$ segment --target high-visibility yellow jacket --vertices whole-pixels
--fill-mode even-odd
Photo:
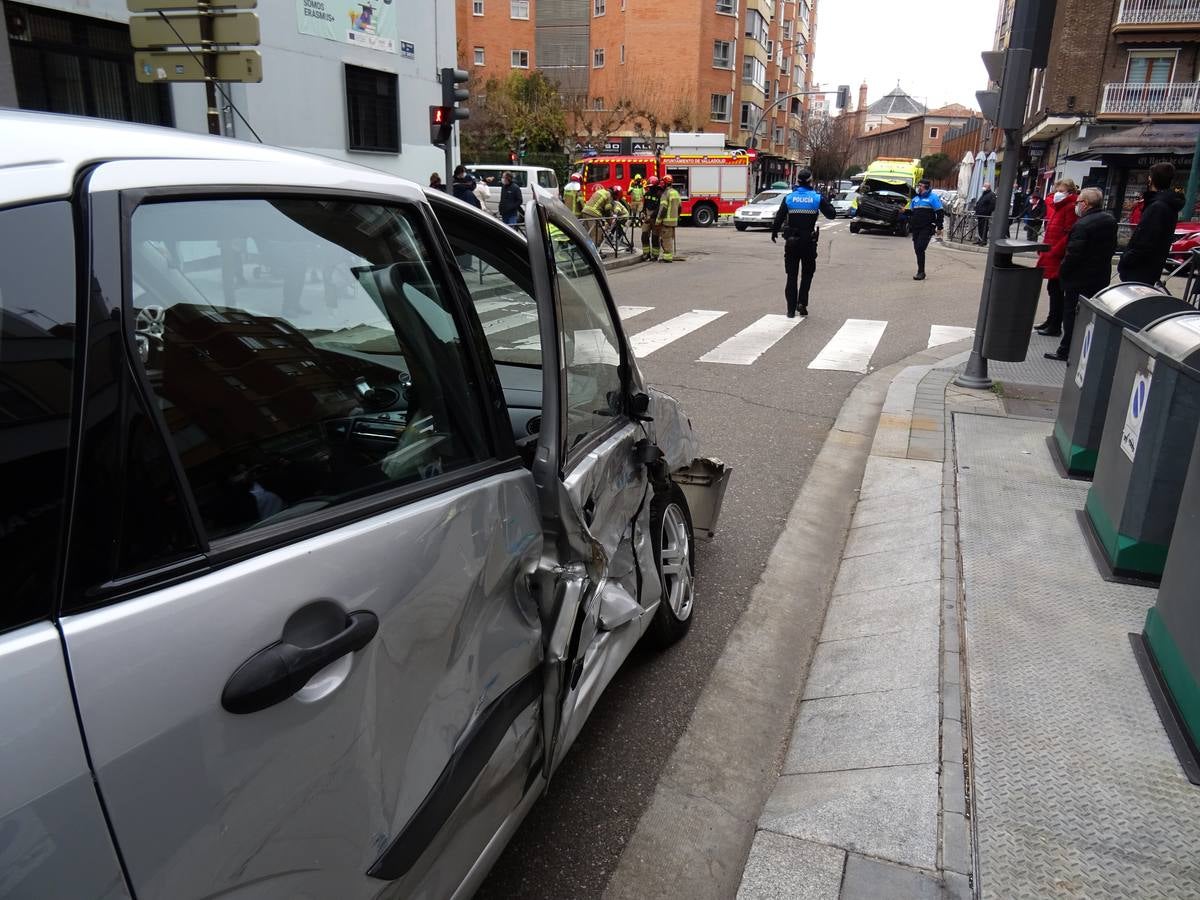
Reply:
[[[599,187],[583,206],[583,211],[596,216],[602,216],[611,214],[611,196],[607,188]]]
[[[678,225],[681,203],[681,197],[677,189],[671,187],[663,196],[660,202],[658,210],[658,222],[665,227],[674,227]]]
[[[644,197],[644,190],[640,182],[636,182],[629,188],[629,195],[631,202],[641,202]]]

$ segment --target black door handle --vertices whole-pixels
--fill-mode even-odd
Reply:
[[[346,628],[326,641],[310,647],[302,647],[283,641],[272,644],[256,653],[239,666],[226,683],[221,698],[222,707],[231,714],[246,714],[256,712],[283,701],[297,692],[319,671],[346,654],[362,649],[378,632],[378,618],[373,612],[357,611],[346,615]]]

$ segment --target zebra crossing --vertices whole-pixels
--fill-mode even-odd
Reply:
[[[807,321],[805,317],[789,318],[783,315],[767,314],[757,318],[698,357],[697,362],[705,364],[751,366]],[[867,373],[871,367],[871,361],[887,331],[888,321],[847,318],[832,337],[806,366],[810,370]],[[730,315],[728,310],[693,309],[641,328],[635,320],[654,312],[655,306],[618,306],[618,312],[630,336],[631,349],[640,360]],[[476,304],[486,335],[503,343],[506,349],[528,349],[537,346],[536,314],[527,297],[490,299]],[[975,329],[959,326],[931,325],[927,343],[929,348],[971,337]]]

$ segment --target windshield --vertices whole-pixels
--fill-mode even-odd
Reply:
[[[777,200],[784,195],[783,191],[774,190],[772,191],[763,191],[756,195],[751,202],[754,203],[763,203]]]

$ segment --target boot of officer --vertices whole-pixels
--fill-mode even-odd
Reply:
[[[785,298],[788,318],[807,315],[810,287],[816,271],[818,224],[818,216],[835,219],[836,211],[828,199],[811,187],[812,171],[804,167],[797,173],[795,187],[782,200],[772,225],[772,241],[777,242],[779,232],[782,227],[785,240]]]

